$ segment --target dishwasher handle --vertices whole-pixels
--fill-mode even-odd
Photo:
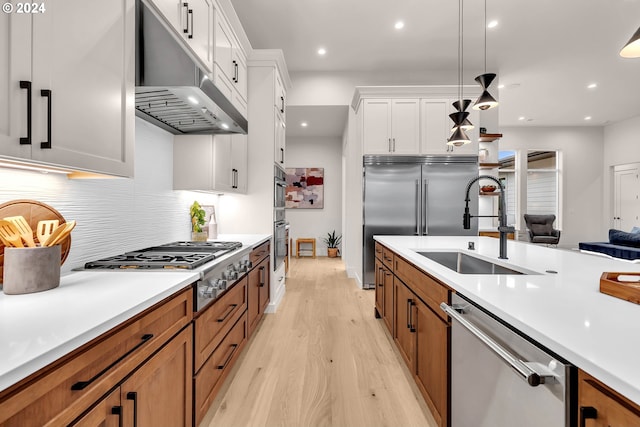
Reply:
[[[531,367],[536,366],[541,370],[545,368],[542,365],[523,361],[516,357],[509,351],[496,342],[476,326],[463,317],[456,309],[443,302],[439,306],[447,315],[458,322],[466,329],[515,370],[530,386],[535,387],[551,379],[555,379],[552,371],[542,372],[538,372]]]

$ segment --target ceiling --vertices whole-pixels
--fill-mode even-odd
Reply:
[[[489,91],[500,100],[499,117],[500,126],[600,126],[640,115],[640,59],[623,59],[617,53],[640,25],[640,0],[487,0],[486,22],[498,19],[498,25],[486,31],[487,71],[497,73],[501,89],[494,82]],[[295,86],[295,73],[302,72],[381,74],[388,76],[384,84],[433,84],[428,75],[443,76],[441,84],[458,84],[458,2],[454,0],[399,0],[394,2],[374,0],[231,0],[253,48],[281,48]],[[484,69],[484,0],[464,0],[463,72],[465,84],[474,84],[473,77]],[[296,132],[292,117],[305,116],[307,107],[289,107],[287,135]],[[397,20],[403,20],[406,26],[399,31],[393,28]],[[316,54],[319,46],[327,49],[326,56]],[[595,89],[586,88],[590,83],[598,83]],[[345,128],[342,122],[339,133]]]

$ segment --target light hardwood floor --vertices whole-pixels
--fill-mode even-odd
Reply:
[[[307,427],[342,427],[411,426],[432,427],[436,425],[381,320],[374,317],[374,290],[360,290],[354,280],[348,279],[341,258],[292,259],[289,277],[286,282],[286,294],[276,314],[266,314],[200,427]]]

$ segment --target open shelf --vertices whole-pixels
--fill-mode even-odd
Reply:
[[[500,163],[479,163],[479,169],[491,169],[498,168],[500,165]]]
[[[499,196],[500,194],[500,192],[499,191],[487,192],[480,191],[479,194],[479,195],[484,196]]]
[[[503,135],[501,133],[497,133],[487,134],[481,133],[479,136],[479,142],[492,142],[496,140],[496,139],[500,139]]]

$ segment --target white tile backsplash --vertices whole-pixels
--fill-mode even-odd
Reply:
[[[70,254],[62,268],[63,273],[80,266],[89,261],[123,252],[178,240],[190,240],[190,226],[189,207],[194,200],[198,200],[201,204],[218,205],[218,195],[183,191],[173,191],[173,135],[136,118],[135,179],[69,180],[65,175],[49,174],[0,168],[0,203],[18,199],[32,199],[48,204],[60,212],[67,220],[74,219],[78,222],[72,234],[72,244]]]

